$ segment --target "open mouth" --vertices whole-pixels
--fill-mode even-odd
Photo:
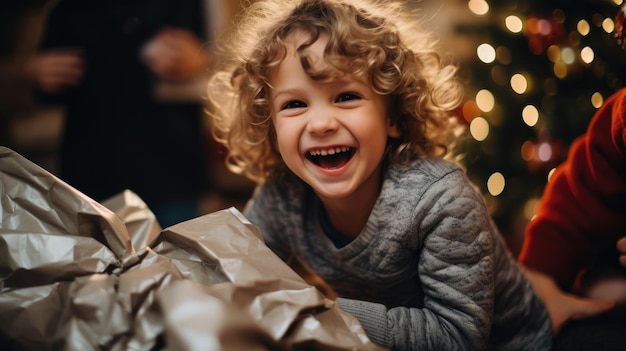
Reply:
[[[339,168],[346,164],[350,160],[354,154],[354,148],[345,146],[326,149],[313,149],[307,152],[306,158],[315,164],[323,168],[328,169],[334,169]]]

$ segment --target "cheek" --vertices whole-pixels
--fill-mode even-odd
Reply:
[[[297,152],[298,145],[297,140],[298,140],[296,131],[287,123],[274,123],[274,127],[276,135],[275,140],[275,145],[278,151],[281,155],[285,155],[293,152]]]
[[[360,123],[355,124],[355,132],[362,136],[360,138],[365,138],[371,140],[372,142],[382,140],[386,140],[388,136],[388,125],[384,119],[378,118],[378,116],[369,116],[369,118],[361,119]]]
[[[368,153],[373,156],[374,155],[378,156],[383,154],[386,147],[388,138],[389,136],[387,126],[386,124],[379,121],[368,123],[369,124],[364,123],[359,126],[359,132],[361,143],[361,147],[368,150]]]

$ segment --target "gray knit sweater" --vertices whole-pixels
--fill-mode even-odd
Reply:
[[[365,227],[355,240],[338,249],[321,228],[319,200],[307,185],[291,174],[279,183],[266,183],[258,188],[245,210],[246,218],[260,227],[267,245],[285,261],[294,255],[304,262],[324,279],[342,297],[337,300],[339,307],[358,318],[370,339],[386,348],[396,350],[549,350],[551,346],[551,327],[546,310],[506,249],[498,231],[491,220],[481,196],[470,183],[462,170],[452,163],[436,158],[415,161],[408,167],[393,166],[386,172],[381,192]]]

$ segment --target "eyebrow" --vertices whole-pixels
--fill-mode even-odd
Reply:
[[[365,82],[355,79],[349,79],[341,78],[343,79],[334,80],[326,83],[336,85],[342,85],[350,87],[355,86],[359,87],[363,87],[371,89],[371,87]],[[295,93],[299,93],[302,89],[298,88],[288,88],[283,90],[279,91],[274,94],[270,94],[273,96],[271,100],[275,100],[279,96],[283,94]],[[273,87],[269,87],[273,91],[277,91]]]
[[[276,99],[282,95],[291,94],[297,94],[302,90],[298,88],[287,88],[289,89],[281,90],[274,94],[270,94],[271,98],[272,97],[270,101],[273,103]]]

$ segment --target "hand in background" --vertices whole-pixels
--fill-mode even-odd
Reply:
[[[580,281],[580,294],[590,298],[614,301],[619,304],[626,304],[626,274],[616,266],[600,266],[586,272],[582,277]],[[622,237],[617,242],[616,247],[619,254],[619,262],[622,267],[626,267],[626,237]]]
[[[48,93],[58,93],[70,86],[76,86],[81,83],[84,71],[84,63],[81,50],[77,49],[65,49],[63,50],[53,50],[38,54],[29,60],[26,66],[26,72],[38,85],[41,90]]]
[[[142,56],[147,65],[155,74],[164,79],[169,80],[186,80],[202,74],[207,67],[208,60],[208,56],[199,39],[192,32],[182,29],[168,28],[161,31],[151,40],[145,45],[142,51]]]
[[[626,268],[626,236],[621,238],[617,241],[617,249],[620,254],[619,261],[622,266]]]
[[[555,336],[566,323],[572,320],[588,318],[610,310],[616,305],[613,301],[587,298],[567,293],[561,290],[552,278],[542,273],[525,268],[522,269],[534,287],[538,295],[543,302],[549,314],[552,323],[553,333]]]

